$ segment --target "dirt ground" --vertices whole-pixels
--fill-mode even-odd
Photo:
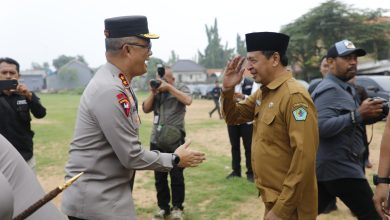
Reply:
[[[194,143],[202,144],[204,146],[208,146],[209,154],[214,154],[230,156],[230,148],[225,146],[230,146],[228,141],[227,130],[225,126],[221,126],[221,129],[213,129],[205,128],[188,134],[188,138],[192,139]],[[151,193],[142,187],[143,183],[148,179],[153,178],[153,173],[150,171],[143,171],[141,172],[137,172],[137,176],[133,196],[137,207],[149,207],[153,204],[156,204],[155,192]],[[367,177],[371,183],[372,176],[377,170],[379,155],[379,147],[384,127],[384,122],[379,122],[373,126],[373,131],[371,126],[367,126],[368,137],[370,138],[373,132],[373,137],[370,146],[370,159],[374,167],[367,169]],[[237,219],[240,213],[250,213],[246,219],[261,219],[264,214],[264,206],[260,199],[254,198],[242,203],[238,204],[234,215],[226,219]],[[191,123],[191,121],[204,120],[208,118],[208,111],[212,108],[213,104],[212,101],[199,100],[195,100],[192,106],[188,110],[186,117],[187,128]],[[326,215],[320,215],[317,219],[322,220],[345,219],[343,220],[355,219],[351,214],[347,207],[340,201],[337,201],[338,210]],[[63,176],[45,176],[43,179],[40,175],[39,179],[45,190],[48,191],[54,188],[63,182]],[[61,195],[54,200],[55,205],[59,206],[61,199]],[[215,112],[212,118],[207,120],[219,120],[218,116]],[[151,219],[152,215],[148,216],[137,216],[141,219]],[[226,167],[226,173],[230,172],[230,167]],[[150,116],[141,115],[141,118],[148,117]],[[241,156],[245,159],[244,155]]]

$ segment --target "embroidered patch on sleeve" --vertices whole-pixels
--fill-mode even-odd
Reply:
[[[305,108],[301,107],[300,107],[296,109],[292,112],[295,120],[298,121],[305,121],[307,117],[307,113],[308,114]]]
[[[119,103],[122,107],[127,118],[129,116],[131,108],[130,102],[128,98],[125,94],[121,93],[119,93],[118,95],[117,93],[117,98]]]

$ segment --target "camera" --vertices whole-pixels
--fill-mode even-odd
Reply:
[[[161,81],[156,79],[152,79],[151,81],[150,79],[150,85],[153,89],[157,89],[161,84]]]
[[[389,112],[389,104],[388,100],[385,99],[380,97],[374,97],[370,100],[381,100],[385,102],[383,102],[382,113],[386,116],[387,116]]]
[[[0,80],[0,92],[4,90],[7,90],[16,89],[18,84],[18,81],[14,79],[10,80]]]
[[[165,69],[163,65],[162,64],[158,64],[157,67],[157,72],[160,78],[163,79],[163,78],[165,74]],[[156,79],[152,79],[151,81],[150,79],[150,85],[153,89],[157,89],[161,84],[162,83],[161,81]]]
[[[158,64],[157,67],[157,72],[160,78],[163,78],[165,74],[165,68],[162,64]]]

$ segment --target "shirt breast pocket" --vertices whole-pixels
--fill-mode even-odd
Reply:
[[[276,114],[273,112],[265,112],[261,118],[261,121],[264,123],[266,124],[264,125],[271,126],[275,120]]]

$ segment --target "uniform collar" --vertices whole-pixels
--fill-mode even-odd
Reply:
[[[130,82],[127,78],[124,73],[121,72],[121,70],[111,63],[109,62],[107,62],[106,66],[114,78],[119,79],[121,85],[125,87],[125,88],[129,88],[130,86]]]
[[[348,83],[343,81],[334,75],[335,74],[330,73],[328,74],[327,74],[326,78],[330,79],[331,80],[340,86],[345,90],[347,90],[348,87],[350,87],[352,86]]]
[[[266,87],[270,90],[274,90],[278,88],[280,86],[286,81],[287,81],[287,80],[292,78],[292,73],[289,71],[285,70],[283,74],[275,79],[267,85],[264,87]]]

